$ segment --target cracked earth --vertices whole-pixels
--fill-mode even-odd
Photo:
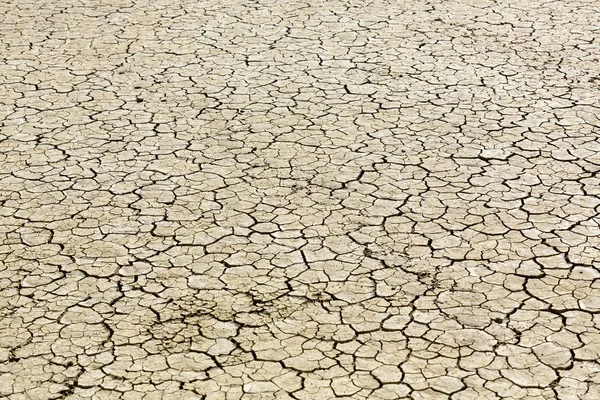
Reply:
[[[600,12],[596,1],[483,0],[373,1],[174,0],[40,1],[10,0],[0,3],[0,397],[7,399],[231,400],[236,399],[534,399],[600,399],[600,49]]]

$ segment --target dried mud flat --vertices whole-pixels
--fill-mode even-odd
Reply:
[[[527,399],[596,400],[600,398],[600,49],[600,11],[597,1],[479,0],[271,1],[267,0],[51,1],[7,0],[0,4],[0,397],[7,399],[231,400],[236,399]]]

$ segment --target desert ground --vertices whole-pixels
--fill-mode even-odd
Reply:
[[[600,3],[596,0],[156,0],[50,1],[3,0],[0,9],[0,398],[10,400],[88,399],[107,400],[309,400],[452,399],[599,400],[600,391]]]

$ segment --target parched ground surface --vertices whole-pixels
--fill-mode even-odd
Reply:
[[[0,396],[4,399],[204,399],[209,400],[256,399],[527,399],[596,400],[600,398],[600,49],[600,11],[597,1],[480,0],[322,1],[271,0],[43,1],[5,0],[0,5]]]

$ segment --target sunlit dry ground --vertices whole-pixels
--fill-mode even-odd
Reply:
[[[479,0],[324,1],[267,0],[53,1],[4,0],[0,7],[0,396],[6,399],[207,399],[415,399],[600,399],[600,48],[600,9],[597,1]]]

